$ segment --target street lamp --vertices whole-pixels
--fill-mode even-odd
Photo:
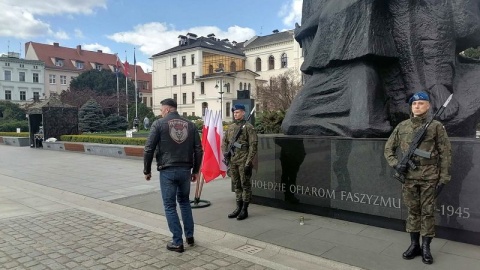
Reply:
[[[219,98],[221,103],[220,114],[223,120],[223,113],[222,115],[223,109],[223,93],[224,95],[223,87],[228,87],[226,83],[224,85],[224,82],[222,78],[221,80],[217,80],[215,87],[218,90],[220,83],[220,91],[218,93],[220,94],[220,98]]]

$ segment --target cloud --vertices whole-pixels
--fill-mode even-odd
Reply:
[[[85,37],[83,33],[80,29],[76,28],[74,31],[74,34],[76,38],[84,39],[83,38]]]
[[[134,45],[141,52],[149,56],[176,46],[178,45],[178,36],[187,34],[188,33],[194,33],[199,36],[205,36],[213,32],[217,37],[222,39],[227,38],[231,41],[236,41],[241,42],[249,39],[255,35],[255,31],[252,29],[235,25],[230,27],[225,31],[215,26],[203,26],[193,27],[188,29],[178,30],[172,25],[166,23],[154,22],[147,23],[135,26],[132,31],[120,32],[107,36],[110,39],[120,43],[124,43]]]
[[[57,15],[68,16],[74,14],[79,14],[86,15],[93,14],[97,8],[106,8],[106,0],[85,0],[81,1],[73,0],[51,0],[47,1],[29,0],[2,0],[0,3],[0,10],[2,10],[2,16],[0,16],[0,36],[12,37],[22,39],[26,39],[41,36],[54,37],[64,39],[68,38],[68,34],[62,31],[53,31],[50,24],[42,20],[39,16],[46,16]]]
[[[289,29],[293,29],[294,25],[296,22],[301,23],[302,11],[302,0],[289,0],[289,2],[288,3],[283,5],[279,13],[279,16],[282,17],[282,22],[283,20],[284,25],[289,27]]]
[[[112,54],[112,50],[108,47],[101,45],[97,43],[93,43],[95,44],[82,44],[82,49],[83,49],[91,51],[95,51],[100,50],[104,53],[107,53]]]

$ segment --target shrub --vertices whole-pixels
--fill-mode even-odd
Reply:
[[[256,129],[258,133],[263,134],[273,134],[282,133],[281,129],[281,125],[285,116],[285,111],[265,111],[260,114],[259,114],[255,124]]]
[[[88,100],[80,109],[78,114],[79,116],[79,130],[82,132],[94,132],[103,131],[104,127],[103,126],[103,121],[105,118],[102,109],[98,103],[93,99]]]
[[[16,129],[20,127],[21,131],[28,131],[28,121],[26,120],[8,120],[6,121],[0,121],[0,132],[16,132]]]
[[[29,137],[29,133],[27,132],[22,132],[18,133],[14,132],[0,132],[0,136],[7,137]]]
[[[125,117],[114,114],[109,115],[111,116],[106,117],[103,123],[104,129],[104,130],[109,131],[118,131],[123,130],[123,131],[128,129],[128,123]]]
[[[116,137],[100,136],[78,135],[63,135],[59,137],[61,141],[80,142],[94,143],[109,144],[132,145],[145,145],[146,142],[146,138],[136,138]]]

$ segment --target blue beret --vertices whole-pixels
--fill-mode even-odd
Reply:
[[[409,100],[409,105],[413,105],[411,104],[415,101],[421,100],[430,101],[428,94],[425,92],[416,92]]]
[[[245,111],[245,106],[241,104],[237,104],[232,107],[232,112],[234,112],[236,110],[241,110]]]

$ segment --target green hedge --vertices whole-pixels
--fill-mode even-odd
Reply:
[[[100,143],[105,144],[109,144],[132,145],[139,145],[143,146],[146,142],[146,138],[138,138],[116,137],[99,136],[81,135],[61,135],[60,138],[61,141],[78,142]]]
[[[9,137],[29,137],[29,133],[27,132],[22,132],[18,133],[14,132],[0,132],[0,136]]]
[[[1,120],[0,123],[0,132],[15,132],[17,128],[19,128],[24,131],[28,130],[28,121],[22,120],[11,120],[5,121],[7,120]]]

